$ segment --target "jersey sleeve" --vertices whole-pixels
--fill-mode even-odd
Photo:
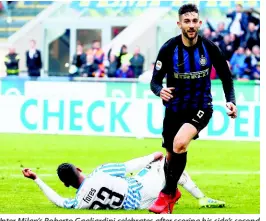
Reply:
[[[99,171],[106,173],[107,173],[112,176],[121,177],[125,177],[127,173],[131,173],[138,170],[142,169],[154,160],[154,155],[152,154],[148,155],[143,157],[137,158],[127,161],[124,163],[111,163],[105,164],[97,168],[93,173],[95,173]]]
[[[233,76],[230,70],[227,62],[225,57],[223,53],[219,47],[213,43],[209,42],[209,47],[211,51],[212,62],[215,69],[218,75],[222,82],[223,88],[225,94],[226,102],[231,102],[235,104],[236,104],[235,94],[233,80]]]
[[[93,173],[99,172],[100,171],[108,174],[112,176],[121,177],[125,177],[126,175],[126,167],[124,163],[110,163],[102,165],[93,171]]]
[[[154,156],[155,155],[151,154],[143,157],[133,159],[124,163],[126,168],[126,172],[129,173],[139,170],[143,169],[145,167],[150,163],[153,161],[154,161]]]
[[[39,178],[35,179],[37,180],[34,180],[35,182],[40,188],[49,200],[53,203],[59,207],[68,208],[75,208],[70,206],[70,202],[73,204],[71,205],[75,205],[74,200],[72,200],[72,201],[66,198],[64,198],[59,195],[52,189]]]
[[[167,45],[169,44],[165,43],[161,48],[159,51],[154,67],[153,74],[150,84],[150,87],[152,91],[156,96],[160,96],[160,92],[163,87],[163,80],[167,72],[166,70],[167,66]]]

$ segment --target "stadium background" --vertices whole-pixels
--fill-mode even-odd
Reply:
[[[5,77],[5,65],[0,66],[0,123],[1,166],[6,169],[1,176],[0,192],[9,189],[10,193],[3,198],[21,202],[28,189],[34,191],[33,199],[42,199],[42,205],[35,209],[31,208],[32,203],[28,200],[20,206],[5,206],[0,209],[0,213],[68,213],[51,206],[39,192],[35,191],[35,186],[21,179],[20,169],[25,166],[35,168],[57,190],[60,183],[50,175],[54,173],[57,164],[63,161],[70,161],[83,166],[89,172],[100,163],[130,159],[160,149],[161,140],[148,138],[160,138],[163,110],[160,100],[151,93],[147,82],[140,82],[136,79],[118,79],[69,77],[69,70],[78,40],[89,49],[93,40],[100,39],[105,55],[111,47],[116,54],[123,43],[127,45],[129,51],[133,51],[137,44],[145,58],[144,69],[146,71],[154,60],[161,45],[169,38],[179,33],[176,24],[178,6],[188,1],[111,1],[55,2],[17,2],[10,15],[1,17],[2,30],[1,28],[0,61],[4,65],[4,57],[10,45],[14,46],[20,57],[20,76]],[[196,181],[203,190],[214,197],[229,201],[229,206],[226,210],[198,211],[192,198],[187,195],[175,213],[259,213],[259,158],[260,120],[260,84],[256,81],[235,81],[236,97],[240,116],[234,121],[227,119],[222,85],[219,80],[213,80],[214,116],[207,128],[201,134],[202,141],[193,143],[188,166]],[[214,27],[221,21],[229,23],[224,14],[237,3],[241,3],[244,8],[255,8],[259,10],[260,1],[198,1],[202,19],[210,18]],[[25,52],[28,48],[30,38],[35,40],[42,53],[43,67],[41,78],[32,80],[28,77],[25,62]],[[243,194],[251,188],[255,190],[252,200]],[[20,191],[19,195],[8,187],[12,181]],[[71,195],[75,192],[61,188],[61,194]],[[52,64],[55,59],[58,65],[56,73]],[[52,135],[35,135],[33,134],[54,134]],[[90,157],[89,163],[84,155]],[[68,136],[70,135],[87,135],[85,136]],[[228,187],[234,188],[228,191]]]

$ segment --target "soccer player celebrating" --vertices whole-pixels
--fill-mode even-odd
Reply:
[[[76,197],[73,199],[67,199],[60,196],[48,186],[33,172],[28,168],[22,170],[24,176],[33,180],[34,180],[51,202],[60,207],[71,209],[147,209],[155,200],[161,189],[165,185],[164,162],[163,154],[159,152],[155,152],[155,153],[128,161],[124,163],[113,163],[105,164],[95,169],[89,176],[85,176],[80,169],[71,164],[65,163],[59,165],[57,172],[60,179],[67,187],[71,186],[77,189]],[[205,196],[194,183],[185,171],[179,180],[179,184],[185,188],[189,192],[198,200],[199,198],[200,206],[209,207],[221,207],[226,206],[224,202],[212,199]],[[131,173],[137,170],[141,170],[134,176],[126,176],[127,173]],[[206,202],[203,204],[200,202]]]
[[[156,61],[151,82],[151,89],[154,94],[161,97],[166,108],[162,134],[163,138],[163,142],[162,146],[167,149],[167,154],[165,164],[166,184],[159,194],[158,198],[149,209],[153,213],[172,213],[175,202],[179,199],[180,194],[177,189],[177,183],[186,166],[187,156],[187,149],[191,140],[198,138],[198,134],[208,123],[213,114],[210,74],[213,65],[222,82],[226,100],[226,106],[229,110],[227,114],[233,119],[237,117],[237,112],[232,75],[228,67],[225,57],[219,48],[212,42],[203,37],[198,35],[198,31],[202,23],[199,18],[199,12],[197,6],[193,4],[186,4],[179,8],[179,21],[176,23],[181,30],[181,35],[172,38],[165,43],[160,50]],[[163,79],[166,75],[167,85],[166,89],[162,85]]]

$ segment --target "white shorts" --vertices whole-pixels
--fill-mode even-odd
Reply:
[[[152,204],[157,198],[162,188],[163,188],[165,184],[164,163],[164,159],[165,161],[164,157],[162,160],[150,163],[136,175],[133,177],[136,179],[140,182],[142,183],[143,187],[140,191],[141,197],[140,209],[146,209],[152,205]]]

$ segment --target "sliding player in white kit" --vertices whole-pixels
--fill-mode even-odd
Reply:
[[[77,189],[76,196],[74,199],[68,199],[60,196],[40,179],[37,175],[28,168],[22,170],[25,177],[33,179],[50,201],[60,207],[76,209],[147,209],[156,199],[161,189],[165,185],[164,162],[163,153],[155,152],[155,153],[128,161],[124,163],[111,163],[102,165],[94,170],[91,174],[85,176],[80,169],[69,163],[64,163],[58,166],[57,172],[60,179],[67,187],[71,186]],[[184,172],[179,180],[178,184],[182,186],[199,201],[200,207],[225,207],[225,202],[212,199],[205,196],[194,183],[186,172]],[[139,171],[135,176],[127,176],[127,174],[135,172],[135,171]]]

